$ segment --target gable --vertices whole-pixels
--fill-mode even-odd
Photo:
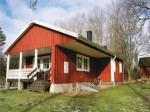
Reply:
[[[8,54],[11,54],[23,51],[32,50],[38,48],[50,46],[51,48],[54,45],[56,45],[64,43],[71,42],[76,40],[77,39],[70,36],[51,29],[46,28],[42,26],[34,24],[34,25],[31,26],[21,37],[8,51]]]

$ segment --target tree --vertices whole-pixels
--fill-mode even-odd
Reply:
[[[5,76],[6,70],[5,72],[6,68],[6,65],[4,55],[2,53],[2,49],[4,45],[6,40],[6,36],[4,35],[2,30],[1,29],[0,27],[0,76]]]
[[[150,35],[149,36],[148,32],[150,33],[150,0],[122,0],[124,3],[126,8],[132,12],[132,14],[133,14],[138,18],[139,22],[139,23],[141,26],[141,28],[145,27],[145,29],[149,29],[147,31],[148,36],[147,34],[147,42],[149,42],[149,44],[145,45],[147,46],[147,48],[146,52],[148,53],[150,52],[149,48],[150,46]],[[147,25],[148,23],[149,25]]]
[[[1,29],[0,27],[0,50],[1,50],[3,45],[4,45],[6,40],[6,36],[4,35],[2,30]]]
[[[109,49],[120,57],[124,60],[125,69],[127,74],[125,74],[125,77],[129,80],[131,80],[133,77],[133,70],[137,64],[137,59],[139,52],[143,52],[140,50],[143,50],[144,46],[145,42],[146,43],[145,39],[146,40],[145,36],[143,36],[143,31],[141,27],[139,27],[139,22],[137,16],[134,14],[124,6],[123,2],[119,1],[115,1],[117,2],[112,2],[112,4],[108,7],[108,11],[107,16],[108,14],[107,23],[108,35],[107,35],[110,41],[109,42]]]
[[[104,38],[102,37],[104,37],[103,33],[104,25],[104,16],[103,16],[104,14],[102,10],[97,6],[96,6],[86,14],[84,12],[82,13],[77,13],[75,16],[68,20],[60,20],[54,23],[55,25],[63,28],[77,33],[82,35],[86,37],[86,31],[92,31],[93,37],[93,42],[98,43],[96,44],[102,45],[103,43]]]
[[[130,10],[131,10],[133,14],[137,16],[137,18],[142,22],[142,26],[144,24],[146,20],[150,20],[150,0],[123,0],[125,4],[129,11]]]
[[[87,23],[87,29],[91,30],[93,34],[93,41],[98,44],[101,45],[103,45],[103,41],[104,37],[103,33],[104,27],[104,11],[102,10],[97,6],[96,6],[88,13],[87,20],[88,18],[86,25]]]

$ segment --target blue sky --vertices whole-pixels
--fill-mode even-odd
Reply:
[[[37,20],[51,24],[59,20],[64,20],[68,19],[72,17],[78,13],[82,12],[86,13],[94,7],[96,6],[100,6],[102,9],[108,5],[111,0],[38,0],[37,8],[36,11],[32,12],[32,11],[30,8],[30,0],[0,0],[0,26],[4,32],[4,33],[7,37],[7,44],[9,44],[17,35],[29,21],[33,18]]]

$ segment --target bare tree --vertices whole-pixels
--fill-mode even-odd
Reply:
[[[110,40],[109,43],[109,49],[115,53],[119,56],[124,60],[125,68],[125,69],[127,72],[126,76],[130,81],[133,77],[133,68],[137,65],[137,61],[138,53],[143,51],[141,50],[143,50],[146,38],[143,35],[143,30],[139,26],[139,22],[137,16],[135,15],[123,5],[123,3],[119,1],[115,1],[117,2],[112,2],[112,3],[108,8],[108,21],[107,25],[108,29],[108,36]]]
[[[75,16],[68,20],[60,20],[54,23],[55,25],[68,30],[75,32],[79,34],[84,34],[85,31],[86,17],[84,13],[77,13]]]
[[[103,35],[104,19],[104,14],[102,10],[97,6],[96,6],[86,14],[84,13],[78,13],[72,18],[66,21],[62,20],[55,22],[55,26],[56,25],[63,28],[73,31],[80,34],[84,36],[86,36],[86,31],[92,31],[93,37],[93,42],[97,43],[101,45],[102,45],[104,35]]]
[[[123,0],[123,1],[128,9],[129,10],[131,10],[133,14],[137,16],[137,18],[142,22],[142,26],[144,24],[146,20],[150,20],[150,0]]]
[[[101,7],[95,6],[87,15],[87,20],[88,18],[87,23],[87,29],[91,30],[93,34],[93,40],[94,42],[100,44],[98,45],[102,45],[103,39],[103,35],[104,21],[104,11],[99,8]]]

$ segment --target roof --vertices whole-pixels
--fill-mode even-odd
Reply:
[[[21,31],[20,33],[19,31],[19,33],[13,41],[4,49],[3,53],[7,53],[10,48],[21,38],[24,33],[26,33],[26,31],[34,25],[34,24],[42,26],[46,28],[54,30],[62,33],[73,37],[78,38],[78,34],[64,29],[57,27],[56,27],[52,25],[50,25],[46,23],[41,22],[36,20],[33,20],[29,22]]]
[[[41,22],[36,20],[33,20],[29,22],[16,37],[4,50],[4,51],[2,52],[7,53],[10,48],[16,43],[17,43],[17,42],[24,34],[25,33],[35,24],[43,27],[57,31],[62,33],[68,35],[77,39],[77,41],[79,41],[91,47],[104,53],[108,55],[113,56],[115,57],[116,55],[109,51],[103,47],[95,43],[90,41],[84,37],[78,34],[64,29],[50,25],[46,23]],[[122,59],[117,56],[117,58],[121,60],[122,60]]]
[[[100,51],[110,56],[111,56],[115,57],[116,56],[117,59],[118,58],[119,60],[123,60],[119,57],[117,56],[115,54],[108,50],[104,48],[104,47],[97,44],[88,40],[88,39],[80,35],[78,38],[78,42],[79,41],[85,42],[84,43],[89,45],[95,49]]]
[[[149,67],[150,65],[150,57],[142,57],[144,58],[140,58],[139,61],[139,67]]]

